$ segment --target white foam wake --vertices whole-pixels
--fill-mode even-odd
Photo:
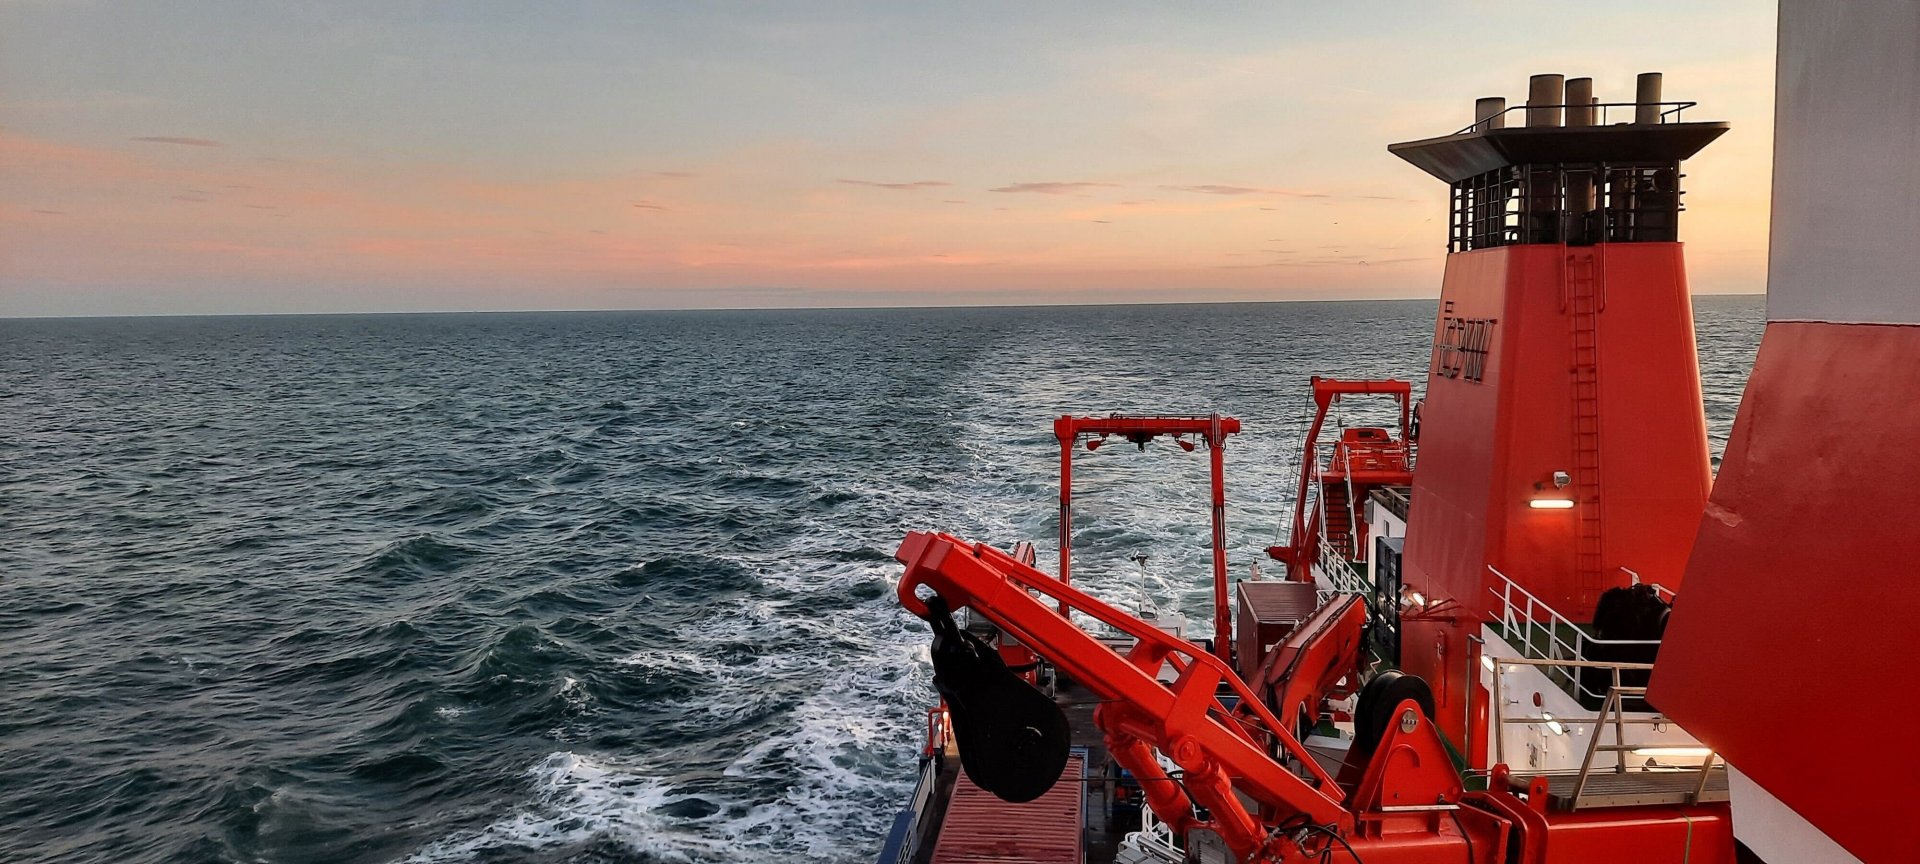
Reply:
[[[537,785],[534,798],[518,811],[475,831],[459,833],[431,844],[406,859],[409,864],[437,864],[472,860],[482,852],[508,850],[551,850],[579,847],[595,841],[609,840],[655,859],[679,862],[743,860],[727,845],[713,839],[702,818],[680,818],[664,814],[661,809],[694,797],[680,794],[660,779],[634,772],[614,763],[569,752],[554,752],[527,772]]]

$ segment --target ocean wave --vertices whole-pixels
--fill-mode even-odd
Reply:
[[[381,578],[422,578],[454,570],[471,558],[476,550],[432,534],[416,534],[400,540],[388,542],[354,568],[354,572],[360,575]]]
[[[645,591],[648,596],[659,599],[708,602],[727,598],[752,589],[760,584],[760,578],[747,567],[735,561],[704,555],[679,555],[665,557],[622,569],[612,576],[614,583],[623,587]]]
[[[0,762],[0,811],[43,830],[0,834],[0,860],[11,862],[597,862],[868,861],[912,780],[930,690],[926,627],[893,602],[893,550],[908,530],[941,529],[1004,547],[1037,539],[1042,568],[1053,567],[1058,449],[1048,425],[1060,412],[1227,410],[1247,425],[1229,447],[1229,551],[1236,572],[1270,542],[1290,503],[1309,372],[1374,375],[1416,372],[1431,337],[1432,303],[911,312],[730,313],[0,322],[5,350],[38,352],[6,419],[18,445],[0,454],[0,500],[13,544],[0,550],[0,629],[15,655],[0,675],[6,741],[33,757]],[[1076,456],[1076,583],[1115,604],[1205,613],[1210,566],[1204,454],[1109,447]],[[1755,309],[1702,317],[1703,356],[1716,447],[1723,439],[1760,319]]]
[[[709,829],[720,807],[696,795],[681,794],[662,779],[630,770],[612,761],[566,752],[553,753],[525,772],[533,786],[530,800],[515,812],[475,830],[459,832],[431,843],[403,860],[412,864],[451,864],[511,854],[526,860],[561,861],[603,842],[611,842],[645,862],[749,861],[737,844],[719,838]]]

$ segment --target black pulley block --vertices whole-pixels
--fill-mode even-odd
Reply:
[[[1069,755],[1070,739],[1068,724],[1059,706],[1008,668],[990,644],[957,626],[945,601],[936,596],[928,599],[929,621],[934,633],[931,652],[935,671],[934,684],[946,702],[964,771],[976,785],[1013,804],[1030,801],[1049,791],[1062,774]]]

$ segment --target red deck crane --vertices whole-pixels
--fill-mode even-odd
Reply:
[[[1331,854],[1370,864],[1600,864],[1604,862],[1732,862],[1731,820],[1724,804],[1620,808],[1600,811],[1554,811],[1544,775],[1522,796],[1508,788],[1506,765],[1496,766],[1485,790],[1466,790],[1437,724],[1416,697],[1384,702],[1370,733],[1358,733],[1338,778],[1321,766],[1276,713],[1218,658],[1191,642],[1160,630],[992,547],[945,534],[913,532],[895,554],[906,567],[897,590],[902,607],[923,618],[932,614],[922,590],[983,616],[1103,700],[1093,716],[1111,757],[1139,780],[1147,805],[1177,833],[1213,830],[1241,863],[1305,864]],[[1350,652],[1357,604],[1334,602],[1270,663],[1262,687],[1288,707],[1312,699],[1287,680],[1296,674],[1309,692]],[[1077,611],[1136,640],[1124,656],[1074,624],[1068,614]],[[1156,750],[1178,765],[1177,775],[1161,769]],[[1161,681],[1163,669],[1174,672],[1171,683]]]
[[[1351,793],[1336,781],[1224,662],[1193,643],[1164,632],[994,548],[949,535],[914,532],[905,539],[895,556],[907,566],[897,592],[904,607],[923,618],[931,613],[918,591],[923,585],[956,609],[969,606],[1107,701],[1094,714],[1112,757],[1140,780],[1149,807],[1178,832],[1202,827],[1217,832],[1241,861],[1313,861],[1331,844],[1348,845],[1372,864],[1505,861],[1502,821],[1485,811],[1457,807],[1464,791],[1437,730],[1412,698],[1393,708],[1394,721],[1372,751]],[[1075,625],[1066,613],[1075,610],[1135,638],[1134,647],[1123,657]],[[1162,770],[1153,750],[1167,754],[1181,770],[1177,779]],[[1177,672],[1171,685],[1158,680],[1163,667]],[[1255,801],[1256,816],[1237,792]],[[1204,823],[1196,815],[1195,804],[1209,814]]]

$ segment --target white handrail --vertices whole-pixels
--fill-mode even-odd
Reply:
[[[1594,660],[1589,653],[1589,646],[1659,646],[1659,639],[1602,639],[1591,636],[1584,629],[1520,586],[1494,566],[1488,564],[1486,569],[1499,579],[1498,586],[1488,589],[1499,601],[1495,616],[1503,637],[1524,656],[1542,660],[1584,662]],[[1568,673],[1567,677],[1577,691],[1594,698],[1604,698],[1605,694],[1587,688],[1576,674]]]
[[[1315,505],[1318,514],[1317,527],[1317,544],[1323,551],[1327,545],[1327,513],[1319,454],[1320,446],[1316,440],[1309,456],[1312,466],[1310,492],[1314,495]]]
[[[1671,605],[1677,596],[1676,592],[1659,583],[1645,582],[1637,571],[1621,565],[1618,569],[1630,577],[1630,585],[1647,585],[1654,593],[1656,597]]]
[[[1612,774],[1632,773],[1636,770],[1624,757],[1637,745],[1626,743],[1626,725],[1666,725],[1672,721],[1657,713],[1651,718],[1627,718],[1625,698],[1644,697],[1645,687],[1625,687],[1618,683],[1620,671],[1631,669],[1651,668],[1648,664],[1584,662],[1583,666],[1612,669],[1614,682],[1609,688],[1602,706],[1591,718],[1542,716],[1538,717],[1502,717],[1501,707],[1506,704],[1501,671],[1508,664],[1542,666],[1554,661],[1505,658],[1494,665],[1491,698],[1493,709],[1495,762],[1505,764],[1505,728],[1507,724],[1562,723],[1591,723],[1591,734],[1572,788],[1569,807],[1576,810],[1580,809],[1599,751],[1612,751],[1616,756]],[[1697,778],[1688,800],[1700,803],[1709,783],[1719,753],[1702,747],[1704,759],[1696,769],[1683,766],[1656,766],[1652,761],[1637,767],[1637,772],[1646,773],[1688,770],[1696,772]],[[1600,743],[1604,730],[1610,725],[1614,728],[1614,744],[1605,746]]]
[[[1313,469],[1309,492],[1315,496],[1315,507],[1320,517],[1318,521],[1316,562],[1332,586],[1331,590],[1323,589],[1318,590],[1319,598],[1323,602],[1330,596],[1341,593],[1372,594],[1373,588],[1371,580],[1354,568],[1343,552],[1332,545],[1327,535],[1327,508],[1323,488],[1322,466],[1319,457],[1321,446],[1317,441],[1308,456]],[[1351,479],[1349,475],[1349,538],[1355,536],[1357,516],[1352,509]],[[1332,453],[1339,453],[1337,447]]]
[[[1373,583],[1335,550],[1323,543],[1320,550],[1319,563],[1321,572],[1325,574],[1332,589],[1320,589],[1319,594],[1322,601],[1335,594],[1354,594],[1371,595],[1373,591]]]
[[[1346,455],[1340,466],[1346,487],[1346,500],[1348,512],[1348,547],[1345,551],[1350,559],[1357,559],[1364,556],[1359,548],[1360,526],[1359,512],[1352,477],[1350,450],[1337,446],[1334,451],[1334,459]]]

